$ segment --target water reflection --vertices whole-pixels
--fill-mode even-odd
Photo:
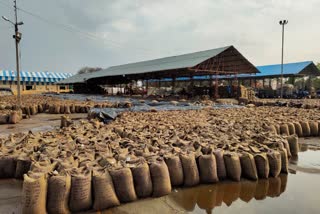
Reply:
[[[211,185],[202,185],[197,187],[191,188],[187,188],[180,189],[176,192],[168,196],[169,198],[186,211],[190,212],[194,211],[196,206],[208,213],[212,213],[213,208],[221,206],[223,203],[228,207],[232,205],[235,201],[240,200],[247,203],[251,202],[253,200],[263,200],[268,197],[272,198],[279,197],[286,189],[287,182],[288,178],[288,174],[282,174],[276,178],[262,179],[255,181],[243,180],[240,182],[236,182],[226,181],[219,183]]]

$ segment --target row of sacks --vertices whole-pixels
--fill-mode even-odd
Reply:
[[[22,111],[20,110],[3,110],[5,111],[0,111],[0,124],[15,124],[19,122],[22,118]]]
[[[63,114],[82,113],[86,113],[90,110],[90,106],[84,105],[52,105],[44,104],[40,104],[38,105],[26,106],[22,107],[22,113],[28,115],[28,116],[33,115],[40,113],[59,114]]]
[[[23,190],[23,213],[59,213],[78,212],[92,209],[97,210],[103,210],[125,203],[134,201],[140,198],[165,196],[170,193],[173,186],[184,186],[188,187],[197,185],[201,183],[215,183],[222,180],[228,179],[239,182],[242,177],[252,180],[258,180],[258,178],[278,177],[281,172],[288,173],[288,158],[286,148],[279,151],[271,150],[267,153],[263,153],[254,155],[247,153],[224,152],[223,150],[216,150],[213,154],[201,155],[197,158],[193,154],[181,154],[178,156],[171,156],[163,158],[159,158],[149,163],[145,162],[138,164],[133,167],[125,167],[111,170],[101,169],[77,168],[64,175],[59,175],[58,173],[40,174],[31,171],[24,175]]]
[[[288,135],[286,136],[292,135],[296,135],[299,137],[316,137],[320,136],[320,122],[318,121],[301,121],[299,122],[293,122],[277,124],[273,124],[269,125],[268,129],[272,132],[279,135]]]
[[[250,103],[253,104],[258,107],[261,106],[271,106],[290,107],[297,108],[310,109],[319,109],[320,107],[320,106],[316,101],[310,100],[304,101],[304,102],[292,100],[260,100],[250,101],[242,99],[241,102],[246,104]],[[240,100],[239,101],[240,103]]]

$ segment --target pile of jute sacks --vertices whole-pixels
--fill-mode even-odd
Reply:
[[[19,122],[22,118],[22,111],[20,110],[12,110],[4,109],[0,109],[0,124],[15,124]]]
[[[298,136],[319,136],[319,124],[320,114],[314,110],[270,107],[261,107],[257,108],[229,109],[212,109],[181,111],[143,112],[124,112],[114,121],[109,124],[104,124],[94,120],[84,120],[59,130],[41,133],[16,134],[0,139],[0,178],[23,178],[23,213],[64,213],[85,211],[90,209],[102,210],[145,197],[158,197],[170,194],[172,187],[181,186],[189,187],[204,183],[215,183],[227,179],[238,182],[243,178],[251,180],[264,179],[270,177],[277,177],[282,173],[288,173],[288,167],[289,157],[299,155]]]
[[[5,96],[1,97],[0,102],[0,124],[14,124],[19,122],[24,117],[28,118],[39,113],[56,114],[63,114],[84,113],[88,113],[91,108],[110,108],[127,107],[130,103],[127,102],[123,103],[99,102],[89,101],[65,100],[55,97],[39,95],[22,95],[22,105],[20,110],[17,105],[17,100],[16,96]]]
[[[319,99],[254,99],[256,100],[247,101],[257,106],[283,106],[299,108],[312,109],[320,109],[320,103]]]

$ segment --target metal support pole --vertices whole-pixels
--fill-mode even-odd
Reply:
[[[282,20],[278,23],[281,25],[282,25],[282,47],[281,62],[281,77],[280,88],[281,86],[280,93],[280,97],[283,98],[283,63],[284,47],[284,25],[285,25],[289,22],[286,20]]]
[[[284,44],[284,25],[282,25],[282,49],[281,64],[281,84],[280,82],[281,86],[280,86],[281,88],[280,97],[283,98],[283,60]]]

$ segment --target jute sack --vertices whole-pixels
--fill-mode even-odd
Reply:
[[[160,197],[165,195],[170,194],[171,190],[171,185],[169,172],[167,166],[163,160],[161,161],[157,161],[153,163],[151,163],[150,168],[150,170],[153,188],[153,197]]]
[[[235,152],[232,152],[224,154],[224,158],[227,174],[227,176],[231,179],[235,181],[240,181],[241,177],[241,166],[240,159],[238,155],[239,154],[233,153]]]
[[[33,105],[29,107],[30,109],[30,114],[32,115],[36,115],[37,113],[36,107]]]
[[[303,131],[300,123],[296,122],[294,123],[295,129],[295,131],[298,136],[299,137],[303,137]]]
[[[283,143],[284,148],[286,149],[288,158],[292,156],[291,154],[290,147],[288,140],[284,140]]]
[[[268,191],[269,187],[269,180],[267,179],[259,179],[257,185],[255,193],[255,196],[254,196],[256,200],[262,200],[266,198],[267,196]]]
[[[68,205],[69,198],[71,185],[71,178],[68,174],[64,176],[53,176],[49,178],[48,183],[47,204],[47,209],[48,213],[57,214],[63,214],[70,213]]]
[[[226,170],[225,166],[224,157],[223,159],[224,154],[223,150],[219,150],[221,149],[213,151],[214,154],[216,159],[217,169],[217,173],[219,180],[221,180],[225,179],[227,175],[226,174]]]
[[[269,175],[273,177],[278,177],[279,173],[280,175],[282,163],[281,162],[281,154],[277,151],[273,151],[268,153],[267,154],[267,155],[269,163],[270,171]]]
[[[43,111],[43,106],[41,104],[38,104],[37,108],[38,106],[38,111],[39,113],[43,113],[44,109]]]
[[[257,169],[257,173],[260,179],[261,178],[268,178],[269,176],[269,171],[270,171],[268,159],[266,154],[264,153],[260,154],[257,154],[254,156],[255,162]]]
[[[311,136],[318,136],[318,122],[313,121],[309,121],[309,125],[311,133]]]
[[[275,126],[273,125],[269,125],[268,128],[269,131],[274,134],[277,134],[277,130]]]
[[[77,105],[75,107],[75,113],[80,113],[80,111],[81,107]]]
[[[25,174],[24,177],[22,195],[22,213],[27,214],[41,214],[46,213],[46,206],[47,186],[47,181],[44,174],[40,175],[41,174],[35,174],[28,176],[30,175]]]
[[[13,176],[17,179],[22,179],[24,174],[26,174],[30,169],[31,165],[31,161],[26,159],[20,158],[18,158],[16,164],[15,176]]]
[[[241,165],[242,175],[247,178],[252,180],[256,180],[258,179],[257,168],[255,162],[254,156],[248,153],[245,153],[240,156]]]
[[[308,122],[302,121],[300,122],[302,129],[303,135],[304,137],[308,137],[312,134],[311,133],[310,127]]]
[[[253,181],[245,180],[246,181],[241,181],[241,184],[240,199],[243,201],[247,203],[253,199],[256,191],[257,185],[258,184],[257,181]]]
[[[25,114],[29,116],[31,115],[30,108],[28,107],[24,107],[25,110],[23,111],[27,112]]]
[[[288,161],[287,150],[285,149],[283,149],[279,151],[281,155],[281,172],[284,173],[288,173]]]
[[[214,155],[213,154],[210,154],[206,155],[201,155],[199,158],[199,167],[200,179],[202,183],[214,183],[219,181],[217,174],[216,160]]]
[[[21,118],[19,116],[18,112],[14,111],[10,113],[9,117],[9,121],[7,121],[11,124],[15,124],[19,122]]]
[[[49,114],[54,114],[55,112],[55,106],[54,105],[50,105],[49,108]]]
[[[54,114],[60,114],[60,106],[56,104],[54,107]]]
[[[76,113],[75,105],[73,103],[70,107],[70,113]]]
[[[64,105],[60,105],[60,114],[64,114],[65,113],[65,109]]]
[[[183,184],[184,178],[182,165],[179,156],[169,156],[171,157],[166,157],[165,160],[167,166],[169,171],[171,184],[173,186],[178,186]]]
[[[146,197],[151,196],[151,195],[153,191],[152,186],[152,182],[149,167],[147,163],[144,163],[132,168],[131,169],[132,173],[134,182],[135,190],[136,193],[139,198],[143,198]]]
[[[190,155],[182,154],[181,153],[180,158],[182,164],[184,177],[184,185],[187,186],[193,186],[199,184],[200,179],[197,165],[194,154],[188,154]]]
[[[5,114],[4,115],[0,115],[0,124],[7,124],[9,121],[9,115]]]
[[[69,203],[69,207],[72,212],[76,212],[85,211],[90,209],[92,205],[92,197],[91,193],[92,189],[91,180],[91,173],[89,173],[83,174],[80,173],[72,175],[71,180],[71,187]]]
[[[279,124],[275,124],[276,130],[278,135],[282,134],[281,133],[280,125]]]
[[[10,156],[3,156],[1,157],[0,158],[0,179],[3,178],[14,178],[16,169],[16,159],[14,157]]]
[[[295,135],[290,135],[292,136],[288,136],[287,138],[290,149],[290,152],[292,156],[297,156],[299,151],[298,137]]]
[[[93,209],[97,211],[107,209],[111,207],[117,206],[120,205],[120,201],[119,201],[115,192],[115,191],[112,179],[108,171],[102,172],[100,172],[94,171],[93,176],[93,190],[94,200]]]
[[[111,169],[110,174],[112,178],[116,194],[119,200],[124,203],[128,202],[135,201],[137,198],[134,187],[134,183],[131,171],[129,168],[123,168],[121,169],[116,170],[112,170]]]
[[[295,127],[293,123],[289,123],[287,124],[288,126],[290,136],[291,135],[296,134]]]
[[[289,129],[287,124],[281,124],[280,127],[280,133],[283,135],[287,135],[288,137],[289,133]]]
[[[65,105],[64,107],[65,109],[64,113],[67,114],[71,114],[70,107],[69,105]]]
[[[269,181],[269,187],[267,195],[268,196],[272,198],[277,197],[281,194],[281,181],[280,177],[272,177],[268,179]]]

